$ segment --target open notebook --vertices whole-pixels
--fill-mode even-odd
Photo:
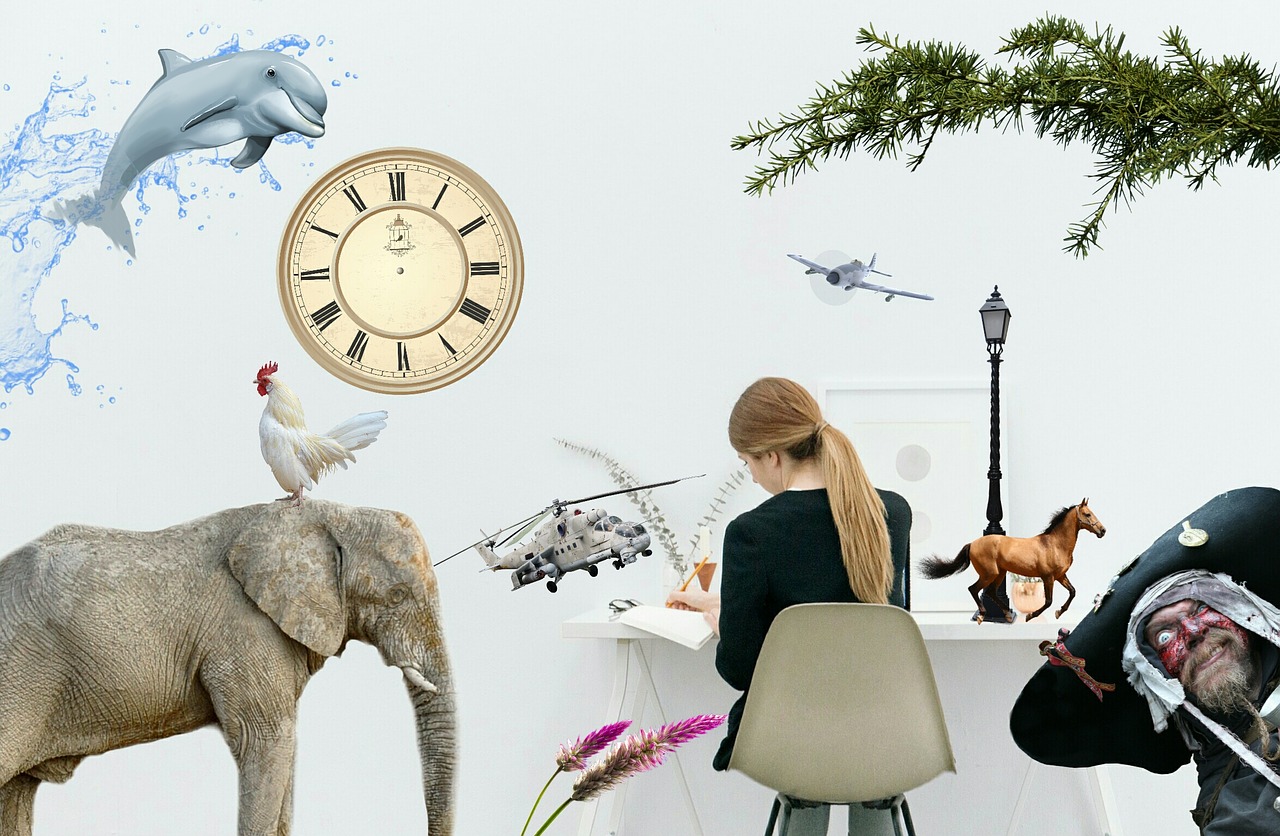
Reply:
[[[666,607],[640,605],[622,612],[618,621],[696,650],[701,648],[712,638],[713,634],[702,613],[671,609]]]

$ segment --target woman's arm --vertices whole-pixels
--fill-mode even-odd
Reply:
[[[748,521],[740,517],[729,524],[725,532],[719,625],[721,639],[717,649],[717,669],[724,680],[735,689],[745,691],[749,686],[770,621],[768,610],[768,584],[761,553],[751,532]]]

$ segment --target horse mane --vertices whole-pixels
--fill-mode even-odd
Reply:
[[[1064,507],[1058,510],[1053,516],[1042,534],[1049,534],[1065,520],[1068,514],[1079,506],[1074,505]]]

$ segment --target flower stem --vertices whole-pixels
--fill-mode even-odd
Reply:
[[[545,793],[561,770],[557,769],[548,780],[537,797],[521,832],[520,836],[525,836],[534,813]]]
[[[560,805],[534,835],[535,836],[541,836],[558,816],[571,802],[573,798],[568,798]]]

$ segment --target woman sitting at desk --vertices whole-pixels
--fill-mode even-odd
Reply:
[[[824,421],[818,404],[805,388],[785,378],[762,378],[747,388],[733,408],[728,425],[730,444],[749,467],[753,480],[773,496],[754,509],[739,516],[727,526],[724,539],[721,595],[674,591],[668,601],[678,608],[702,610],[720,637],[715,665],[725,682],[744,692],[729,712],[726,737],[712,764],[717,771],[727,769],[757,659],[771,623],[781,610],[795,604],[821,602],[888,603],[894,584],[891,550],[905,553],[911,521],[910,508],[901,496],[873,488],[848,437]]]

